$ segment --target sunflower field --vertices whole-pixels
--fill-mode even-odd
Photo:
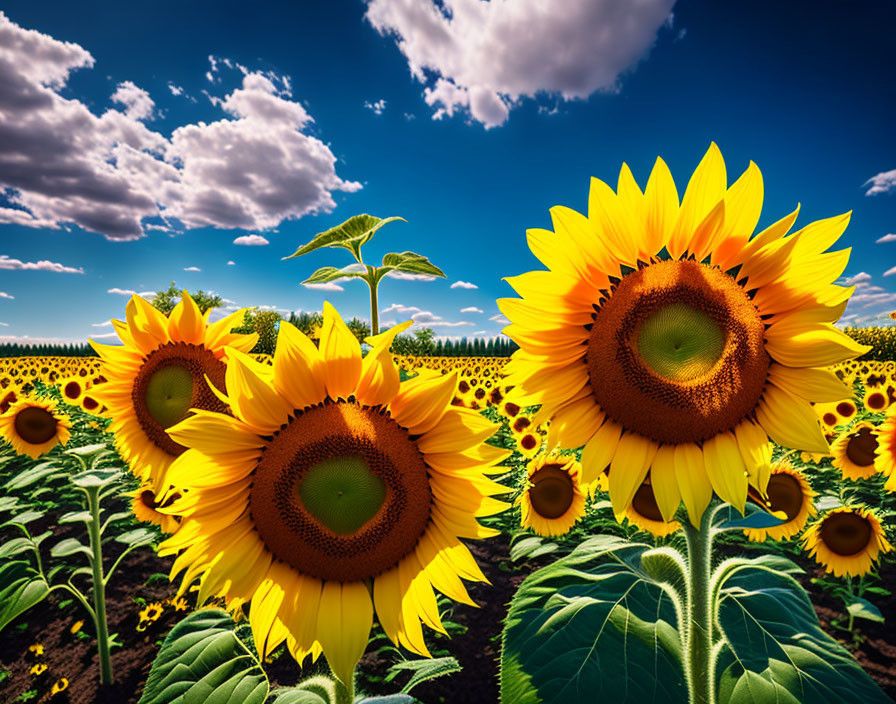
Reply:
[[[389,221],[363,214],[317,236],[293,257],[326,246],[349,251],[353,265],[318,269],[308,281],[324,283],[355,276],[370,287],[371,323],[362,340],[328,302],[307,334],[287,321],[265,327],[264,354],[243,310],[215,320],[186,293],[166,312],[134,294],[114,326],[117,344],[91,343],[95,356],[24,356],[0,358],[0,702],[367,704],[650,702],[693,704],[888,702],[896,695],[896,349],[891,328],[836,328],[855,287],[837,285],[850,251],[831,250],[848,225],[848,213],[794,228],[798,209],[756,233],[764,189],[755,163],[729,186],[722,155],[713,143],[681,195],[665,163],[658,158],[643,190],[624,164],[616,187],[592,180],[587,216],[560,205],[550,210],[554,230],[528,230],[528,246],[546,268],[506,279],[518,296],[497,301],[517,350],[510,356],[417,356],[398,343],[412,321],[379,330],[377,285],[391,271],[441,277],[441,269],[413,251],[386,255],[380,267],[362,263],[361,248]]]

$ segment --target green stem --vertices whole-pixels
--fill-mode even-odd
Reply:
[[[685,652],[685,668],[690,704],[715,704],[714,664],[712,655],[713,643],[713,606],[711,576],[711,548],[712,544],[711,511],[707,510],[703,516],[700,529],[696,529],[687,521],[683,522],[688,554],[687,619],[684,630]]]
[[[371,311],[371,335],[375,336],[379,333],[378,310],[378,300],[377,296],[378,282],[374,280],[372,281],[368,281],[370,289]]]
[[[354,670],[348,683],[344,683],[339,679],[334,677],[336,700],[334,704],[353,704],[354,698]]]
[[[98,490],[87,491],[91,520],[88,527],[91,551],[93,555],[92,565],[93,569],[93,597],[100,668],[100,685],[112,684],[112,673],[105,599],[105,584],[103,572],[102,547],[100,533],[100,512]]]

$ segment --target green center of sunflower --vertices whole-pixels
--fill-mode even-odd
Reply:
[[[637,334],[638,349],[644,361],[660,376],[671,381],[685,381],[702,376],[712,368],[720,358],[725,347],[725,333],[709,315],[680,302],[667,305],[657,310],[643,321]]]
[[[57,421],[53,414],[42,408],[30,406],[17,413],[14,422],[15,430],[19,437],[26,442],[33,445],[40,445],[52,439],[57,431]]]
[[[354,533],[375,516],[383,504],[386,496],[386,486],[383,480],[371,472],[363,457],[348,455],[333,457],[322,461],[310,468],[298,487],[298,492],[304,506],[313,516],[336,534],[349,535]]]
[[[842,556],[848,556],[860,553],[869,545],[872,537],[872,527],[870,522],[863,516],[850,512],[839,512],[830,515],[824,519],[821,528],[821,538],[826,547],[836,554]]]
[[[874,463],[878,446],[878,440],[870,428],[866,426],[861,428],[850,436],[846,448],[846,456],[853,464],[862,467],[868,467]]]
[[[803,501],[803,493],[802,488],[797,479],[785,473],[771,475],[767,488],[769,504],[772,511],[782,511],[786,514],[788,521],[792,520],[797,517],[802,507]]]
[[[177,365],[168,365],[160,368],[153,373],[148,382],[145,394],[145,401],[147,410],[151,418],[163,428],[168,428],[185,418],[190,407],[193,394],[193,382],[191,372],[184,367]]]
[[[529,491],[529,498],[534,509],[542,518],[555,519],[565,514],[572,504],[574,496],[573,481],[568,472],[557,466],[546,465],[534,473],[529,481],[533,484]]]

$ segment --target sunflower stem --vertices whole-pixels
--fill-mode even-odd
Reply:
[[[371,314],[371,335],[374,336],[379,333],[378,308],[378,283],[373,276],[368,282],[370,290]]]
[[[354,684],[355,672],[353,670],[348,682],[344,683],[338,678],[334,676],[336,701],[333,704],[353,704],[354,698]]]
[[[97,637],[98,651],[100,666],[100,685],[107,685],[112,683],[112,673],[105,599],[105,582],[103,572],[102,549],[100,530],[99,488],[93,488],[87,491],[88,505],[91,516],[91,520],[88,526],[93,572],[93,597],[94,619]]]
[[[696,529],[687,521],[683,521],[687,547],[688,580],[687,585],[687,620],[684,626],[685,668],[690,704],[715,704],[714,660],[712,656],[713,646],[713,607],[711,574],[712,536],[712,512],[708,510],[703,513],[700,530]]]

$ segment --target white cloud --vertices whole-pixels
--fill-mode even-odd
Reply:
[[[9,327],[9,324],[4,322],[0,322],[0,326],[7,327]]]
[[[856,285],[870,281],[872,277],[868,273],[864,272],[860,272],[854,276],[844,278],[841,285],[847,286]]]
[[[370,110],[377,115],[381,115],[385,110],[387,102],[384,98],[374,102],[366,101],[364,103],[364,107]]]
[[[116,332],[108,332],[110,333],[96,334],[89,336],[93,339],[99,339],[119,337]]]
[[[326,283],[305,283],[301,285],[306,288],[314,290],[331,291],[342,291],[345,289],[334,282],[328,282]]]
[[[83,342],[83,340],[77,340],[72,338],[54,337],[33,337],[26,335],[19,336],[13,335],[0,335],[0,344],[7,343],[40,344],[68,344],[74,342]]]
[[[182,87],[178,86],[172,82],[169,81],[168,84],[169,89],[172,95],[176,96],[180,96],[184,93],[184,89]]]
[[[109,320],[104,322],[95,324],[91,324],[91,327],[98,327],[96,328],[104,327],[108,327],[112,325],[112,324],[111,320]]]
[[[895,266],[884,272],[883,276],[890,276],[896,274],[896,266]]]
[[[163,216],[184,228],[269,229],[284,221],[335,209],[334,192],[356,192],[362,185],[336,176],[336,157],[326,143],[303,132],[313,120],[300,102],[291,99],[288,78],[234,67],[242,73],[241,86],[211,101],[225,114],[222,119],[178,126],[169,137],[149,129],[140,121],[152,116],[153,104],[147,93],[128,81],[119,84],[113,98],[125,110],[109,109],[97,117],[81,99],[65,97],[70,72],[94,67],[94,58],[82,46],[20,27],[0,12],[0,183],[9,207],[0,207],[0,222],[56,229],[72,224],[118,241],[145,237],[144,219]]]
[[[189,266],[191,267],[185,267],[183,270],[186,272],[200,272],[201,270],[200,268],[193,266]]]
[[[255,234],[248,235],[240,236],[233,240],[233,244],[247,246],[261,246],[268,245],[269,241],[265,237]]]
[[[230,259],[227,263],[228,266],[235,266],[235,262],[231,260]]]
[[[78,268],[66,266],[62,264],[46,260],[42,260],[35,262],[26,262],[21,260],[8,257],[8,255],[0,255],[0,270],[33,270],[46,271],[56,273],[68,273],[85,274],[83,268]]]
[[[887,193],[896,189],[896,169],[879,173],[867,180],[863,185],[863,187],[867,186],[871,183],[871,186],[864,195],[869,196]]]
[[[479,330],[481,331],[476,331],[471,334],[475,335],[484,335],[488,333],[484,330]]]
[[[507,319],[507,318],[500,314],[495,315],[490,317],[489,320],[496,322],[500,324],[510,324],[511,321]]]
[[[14,299],[15,297],[5,292],[0,291],[0,298],[5,299]]]
[[[138,292],[133,290],[127,289],[123,289],[115,287],[107,290],[107,293],[127,296],[138,295],[144,298],[150,299],[155,296],[155,292],[151,291]]]
[[[423,274],[416,274],[399,271],[391,271],[386,276],[393,279],[415,281],[433,281],[437,277]]]
[[[149,94],[146,90],[140,88],[130,81],[124,81],[118,85],[115,93],[111,96],[111,100],[125,106],[125,116],[131,119],[140,121],[153,119],[153,112],[155,105]]]
[[[462,313],[480,313],[480,314],[484,313],[484,311],[474,306],[471,307],[468,307],[460,309],[461,314]]]
[[[881,243],[896,242],[896,234],[886,234],[876,240],[876,243]]]
[[[450,288],[453,289],[459,288],[468,289],[478,289],[478,286],[469,282],[459,280],[451,284]]]
[[[365,17],[381,35],[391,35],[407,61],[413,78],[424,86],[424,100],[435,109],[433,119],[452,116],[459,109],[487,128],[501,125],[524,97],[534,98],[542,94],[558,95],[564,100],[585,99],[596,91],[617,92],[621,75],[635,66],[651,46],[670,13],[674,0],[642,0],[638,2],[595,2],[591,0],[566,0],[559,12],[556,4],[535,0],[453,0],[441,3],[434,0],[370,0]]]
[[[397,312],[401,314],[414,313],[422,312],[421,308],[414,306],[407,306],[397,303],[393,303],[388,307],[380,312],[384,314],[392,312]]]

